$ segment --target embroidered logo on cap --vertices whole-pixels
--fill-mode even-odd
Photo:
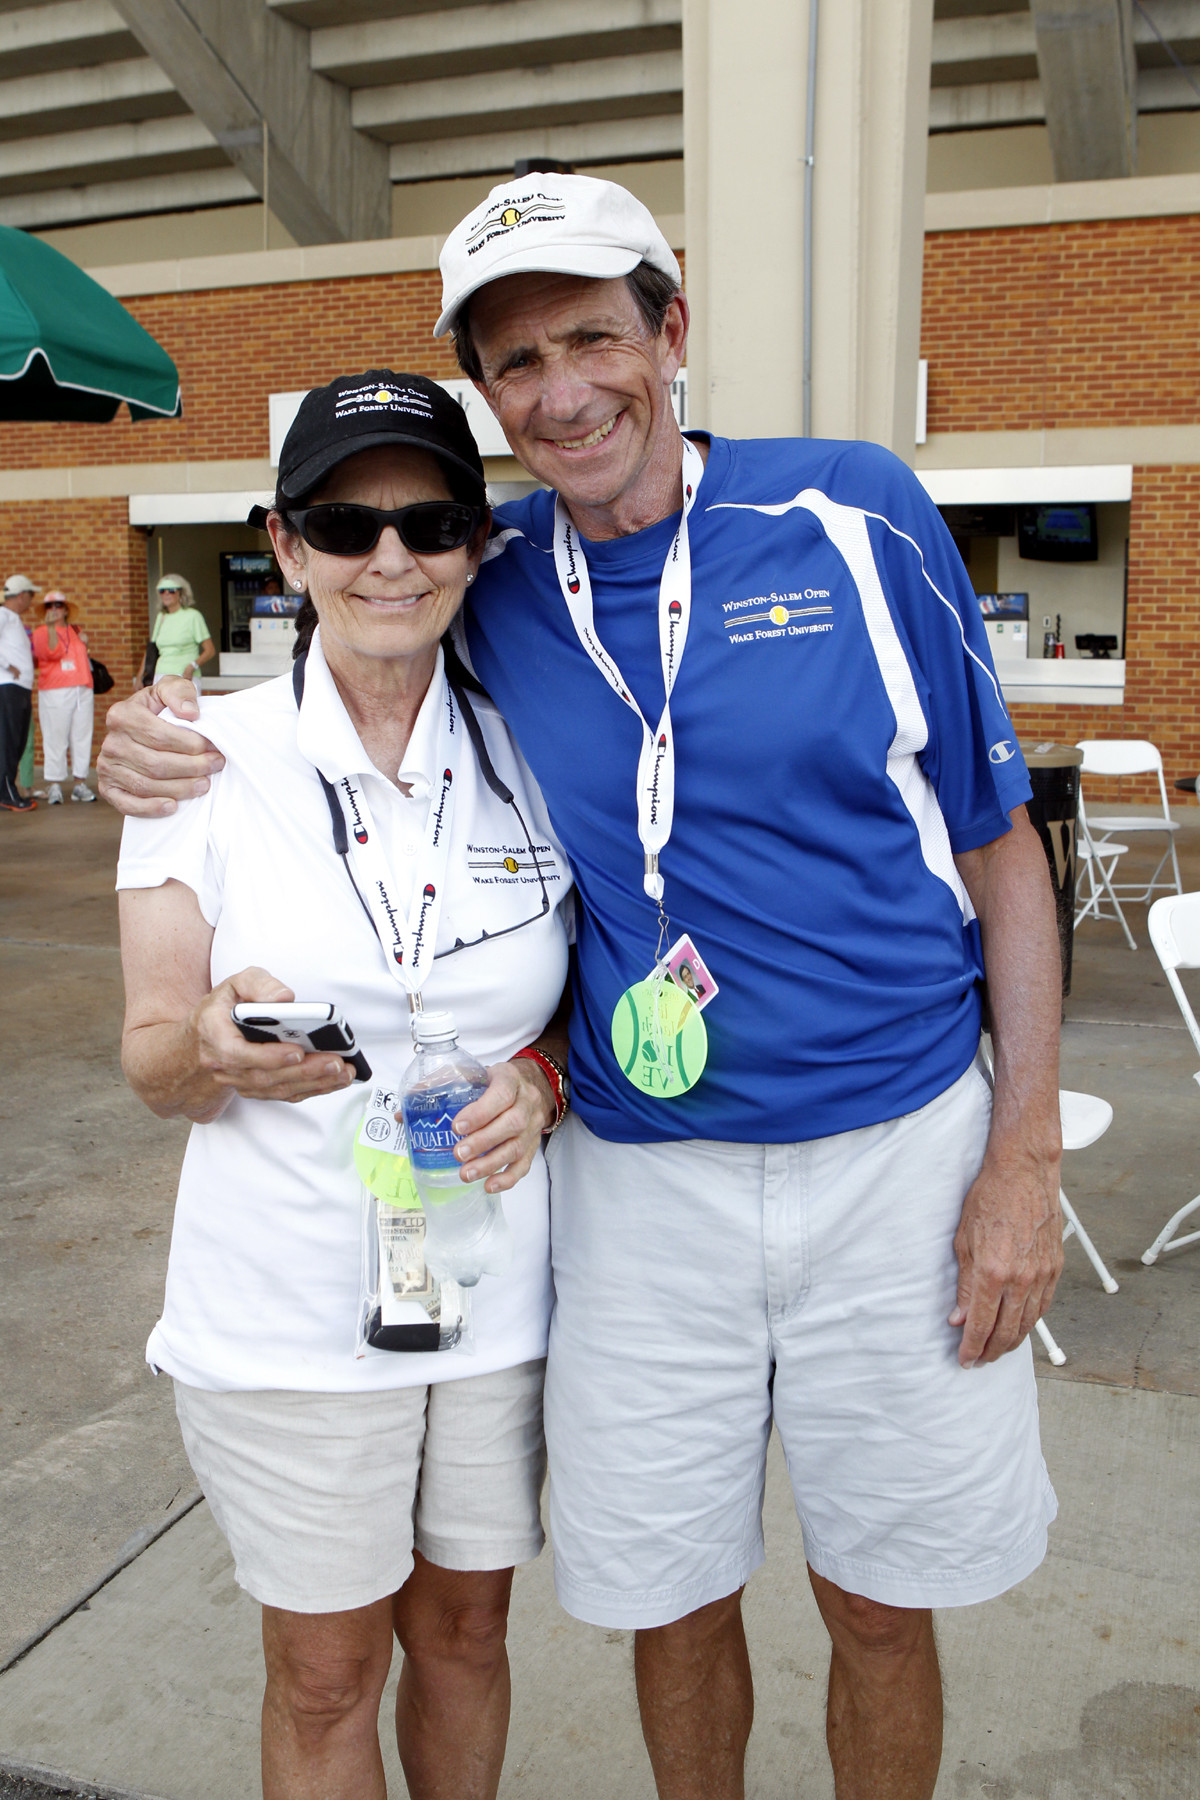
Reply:
[[[523,226],[561,219],[566,216],[566,208],[561,200],[547,194],[538,194],[529,197],[519,204],[512,200],[500,199],[491,205],[480,222],[466,237],[466,248],[468,256],[474,255],[491,241]]]
[[[376,386],[372,384],[345,390],[335,397],[335,419],[339,420],[364,413],[399,412],[432,421],[433,411],[429,397],[418,389],[398,386]]]

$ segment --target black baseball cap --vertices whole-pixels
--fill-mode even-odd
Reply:
[[[423,376],[372,368],[360,374],[342,376],[307,393],[281,446],[275,504],[296,504],[321,483],[344,459],[379,445],[400,444],[430,451],[446,468],[454,494],[482,506],[486,504],[486,487],[482,460],[462,407],[439,385]],[[265,509],[254,507],[249,522],[265,524]]]

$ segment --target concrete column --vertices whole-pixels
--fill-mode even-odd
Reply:
[[[349,89],[310,70],[308,31],[254,0],[118,0],[117,9],[230,159],[262,194],[269,183],[270,208],[300,244],[385,237],[391,233],[391,202],[387,146],[354,130]]]
[[[695,316],[689,355],[689,415],[692,423],[735,435],[790,435],[802,430],[804,118],[810,0],[683,0],[687,285]],[[932,0],[821,0],[815,122],[813,269],[813,433],[819,436],[872,438],[911,458],[914,447]]]
[[[1037,40],[1038,63],[1056,182],[1129,177],[1136,173],[1137,72],[1131,0],[1030,0]]]

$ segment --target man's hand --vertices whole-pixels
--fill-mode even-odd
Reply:
[[[1061,968],[1053,898],[1044,851],[1023,806],[1012,812],[1012,832],[955,859],[979,919],[992,1018],[996,1076],[992,1120],[983,1166],[966,1197],[954,1245],[960,1269],[956,1304],[948,1322],[964,1329],[958,1359],[964,1367],[995,1360],[1019,1344],[1049,1306],[1062,1265],[1061,1218],[1058,1203],[1061,1140],[1058,1093],[1058,1045],[1061,1008]]]
[[[1061,1217],[1058,1201],[1058,1161],[1033,1157],[1004,1162],[989,1156],[967,1195],[954,1245],[959,1264],[957,1299],[948,1323],[963,1330],[958,1359],[965,1368],[994,1361],[1017,1346],[1049,1308],[1063,1264]]]
[[[166,709],[183,718],[199,719],[199,708],[193,684],[182,677],[165,676],[158,682],[109,708],[106,733],[97,761],[99,791],[120,813],[148,818],[174,813],[178,801],[195,798],[208,791],[210,775],[224,767],[224,759],[207,739],[161,720],[159,716]]]

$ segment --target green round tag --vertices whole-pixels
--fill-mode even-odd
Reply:
[[[420,1209],[422,1204],[415,1182],[409,1159],[384,1150],[372,1149],[356,1141],[353,1154],[356,1168],[365,1186],[378,1199],[400,1209]]]
[[[633,985],[621,996],[613,1015],[611,1036],[614,1052],[624,1074],[638,1090],[653,1098],[672,1098],[691,1089],[702,1075],[707,1059],[707,1033],[704,1021],[693,1001],[670,981],[653,976]]]

